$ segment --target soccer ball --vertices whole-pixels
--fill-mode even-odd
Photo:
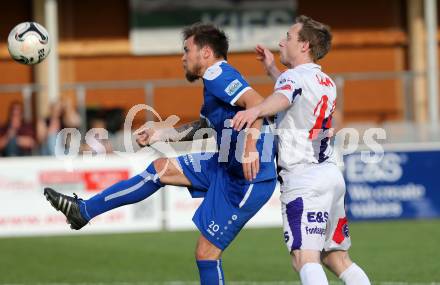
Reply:
[[[14,27],[11,31],[8,37],[8,49],[12,58],[18,62],[24,64],[31,65],[39,63],[47,57],[50,51],[50,42],[47,30],[39,24],[34,22],[23,22]]]

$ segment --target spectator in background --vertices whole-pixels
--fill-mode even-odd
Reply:
[[[60,145],[56,145],[57,136],[60,131],[64,128],[79,128],[80,126],[81,120],[80,116],[73,106],[71,100],[65,100],[61,102],[56,102],[51,105],[50,114],[46,119],[39,119],[37,125],[37,135],[38,141],[40,145],[40,155],[54,155],[56,148],[64,147]],[[63,142],[66,140],[59,140]]]
[[[86,141],[81,145],[80,152],[82,153],[87,152],[91,152],[93,155],[98,154],[102,154],[114,152],[113,151],[111,143],[109,139],[109,134],[106,128],[106,124],[105,120],[101,117],[96,117],[90,120],[90,127],[88,132],[86,135]],[[94,135],[91,137],[87,137],[91,134]]]
[[[108,131],[109,131],[109,138],[113,151],[126,152],[132,149],[126,149],[124,140],[124,136],[131,136],[132,148],[135,151],[139,151],[140,147],[136,142],[136,136],[129,129],[125,134],[124,127],[125,119],[124,110],[120,108],[115,109],[111,109],[106,111],[106,118],[105,118]]]
[[[23,107],[22,103],[18,102],[12,102],[9,108],[7,123],[0,129],[0,150],[3,156],[22,156],[31,155],[33,149],[36,145],[34,128],[28,123],[24,121]]]

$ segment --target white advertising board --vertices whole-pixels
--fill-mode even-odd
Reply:
[[[13,236],[59,234],[68,234],[75,233],[68,226],[63,215],[53,209],[43,195],[43,187],[52,187],[61,192],[70,195],[74,192],[83,198],[89,198],[109,185],[138,173],[130,161],[119,157],[108,156],[104,159],[94,158],[89,160],[77,159],[71,160],[66,168],[66,163],[51,157],[7,158],[0,160],[0,236]],[[162,225],[161,196],[157,193],[149,199],[137,204],[119,208],[104,214],[92,220],[93,226],[87,226],[78,233],[95,233],[133,231],[160,230]]]
[[[166,210],[165,212],[166,230],[179,230],[196,229],[195,225],[193,224],[192,219],[194,213],[202,201],[201,198],[192,199],[186,188],[176,187],[169,187],[166,192],[165,204]],[[277,186],[272,196],[259,212],[249,221],[246,227],[274,227],[282,225],[281,208],[279,184]]]
[[[86,199],[98,193],[103,189],[121,180],[126,179],[143,171],[155,157],[150,153],[143,154],[137,153],[136,155],[83,158],[74,158],[67,160],[60,160],[53,157],[0,158],[0,237],[39,235],[56,235],[94,233],[109,233],[143,231],[176,230],[187,230],[196,229],[192,221],[192,216],[202,201],[201,197],[193,200],[185,187],[168,186],[142,202],[118,208],[92,219],[91,224],[80,231],[72,231],[67,224],[63,214],[54,210],[46,200],[43,194],[44,187],[51,187],[62,193],[69,195],[75,193],[80,197]],[[247,227],[281,226],[279,191],[278,187],[269,201],[252,220],[248,223]]]

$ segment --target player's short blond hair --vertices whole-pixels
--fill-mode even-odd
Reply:
[[[301,23],[302,27],[299,33],[299,40],[303,42],[309,42],[311,50],[310,54],[313,60],[316,61],[324,57],[329,51],[331,47],[332,35],[329,26],[314,20],[310,17],[303,15],[299,15],[295,20],[296,23]]]

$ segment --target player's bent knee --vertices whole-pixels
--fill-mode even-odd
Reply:
[[[343,251],[342,250],[338,251],[334,251],[326,252],[322,253],[321,258],[322,263],[327,267],[334,272],[338,272],[339,273],[349,267],[352,263],[347,251]]]
[[[307,263],[320,263],[320,252],[315,250],[295,250],[291,253],[292,259],[292,265],[295,271],[300,272],[301,268]]]
[[[296,272],[300,272],[302,266],[300,261],[296,258],[294,257],[296,256],[292,256],[292,267]]]
[[[328,252],[323,252],[321,256],[321,259],[324,265],[329,266],[335,264],[340,264],[350,262],[350,259],[348,253],[345,251],[332,251]]]
[[[161,179],[162,180],[163,178],[175,176],[181,174],[171,160],[172,159],[164,158],[160,158],[153,161],[153,163],[156,171]]]
[[[221,255],[221,253],[208,250],[201,249],[197,249],[196,252],[195,256],[196,260],[216,260],[220,259]]]
[[[154,160],[153,163],[155,169],[157,173],[163,174],[165,171],[168,163],[168,159],[166,158],[161,158]]]
[[[222,250],[217,247],[202,236],[201,236],[198,241],[195,254],[196,260],[216,260],[220,259],[222,251]]]
[[[152,162],[157,173],[160,178],[160,182],[164,184],[170,185],[185,186],[191,186],[191,182],[189,180],[184,174],[175,158],[159,158]]]

